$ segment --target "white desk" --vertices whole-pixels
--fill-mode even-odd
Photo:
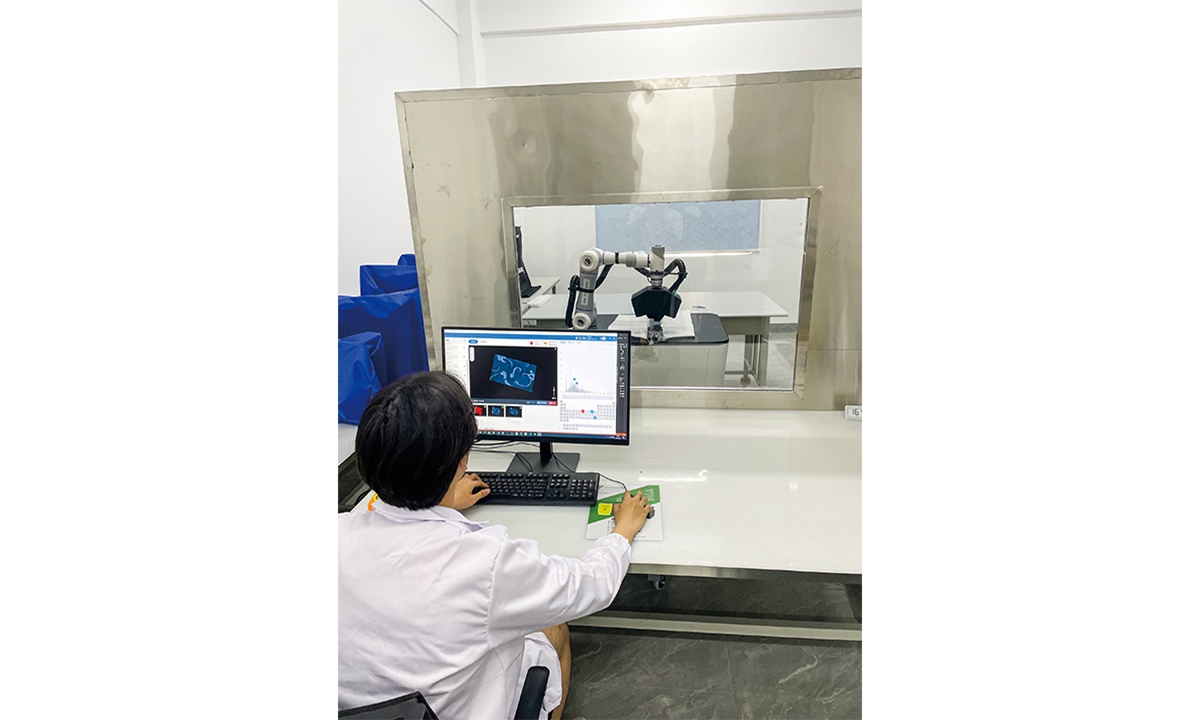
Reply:
[[[521,308],[523,313],[530,309],[530,301],[534,300],[545,295],[552,295],[556,294],[556,288],[561,278],[554,276],[540,276],[538,277],[530,277],[531,286],[539,287],[527,298],[521,298]]]
[[[553,295],[558,293],[558,281],[563,279],[559,277],[529,277],[529,284],[537,288],[533,293],[526,298],[521,298],[521,314],[526,313],[530,307],[530,301],[538,299],[543,295]]]
[[[538,290],[533,293],[529,299],[535,298],[545,294],[556,294],[556,288],[561,279],[559,276],[542,276],[534,277],[530,276],[530,282],[532,286],[540,286]]]
[[[629,447],[565,445],[561,449],[581,452],[580,471],[596,471],[634,487],[644,484],[661,485],[664,541],[634,540],[630,573],[728,578],[769,578],[779,572],[805,573],[814,580],[861,585],[861,423],[846,421],[842,412],[661,409],[632,409]],[[605,611],[573,622],[579,626],[829,640],[861,641],[861,625],[705,616]],[[542,552],[580,558],[594,543],[584,538],[588,508],[484,505],[464,511],[470,519],[505,525],[512,537],[536,539]],[[510,460],[508,454],[473,452],[468,465],[474,470],[505,470]]]
[[[861,580],[861,423],[846,421],[842,412],[715,410],[637,408],[631,410],[630,446],[562,445],[561,450],[581,453],[579,471],[596,471],[629,485],[660,484],[665,538],[660,542],[635,540],[631,572],[670,575],[737,576],[739,570],[783,571],[839,575],[854,583]],[[505,525],[512,536],[538,540],[542,552],[580,558],[593,543],[584,538],[587,508],[483,505],[465,511],[468,518]],[[508,454],[473,452],[468,463],[472,470],[505,470],[511,458]]]
[[[338,498],[339,512],[352,506],[353,502],[366,488],[362,483],[355,464],[348,460],[353,456],[358,425],[345,423],[338,423]]]
[[[598,471],[631,487],[655,483],[661,487],[664,541],[634,540],[630,573],[732,578],[770,577],[777,572],[803,573],[821,581],[861,584],[861,423],[846,421],[842,412],[663,409],[632,409],[629,447],[562,444],[561,450],[581,453],[580,471]],[[832,640],[861,641],[861,625],[758,620],[692,615],[687,617],[605,611],[572,623],[581,626]],[[587,507],[484,505],[465,510],[467,518],[506,526],[511,537],[535,539],[543,553],[580,558],[594,543],[585,539]],[[505,470],[511,452],[480,452],[478,447],[468,461],[472,471]],[[355,426],[339,425],[339,446],[347,435],[352,439]]]
[[[355,451],[355,441],[358,428],[357,424],[338,423],[338,464],[339,466]]]
[[[760,387],[765,385],[771,317],[786,317],[788,313],[760,291],[715,291],[711,292],[679,292],[683,303],[681,311],[697,310],[711,312],[719,316],[728,335],[746,335],[743,382],[752,374]],[[523,309],[522,318],[523,324],[539,327],[563,327],[569,295],[565,293],[553,297],[540,307]],[[630,295],[625,293],[595,293],[597,314],[633,314]]]

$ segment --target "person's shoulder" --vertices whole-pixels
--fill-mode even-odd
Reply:
[[[476,538],[483,542],[495,545],[497,548],[512,541],[508,534],[507,528],[502,525],[489,525],[469,534],[470,537]]]
[[[337,532],[340,543],[353,542],[357,538],[368,532],[368,528],[372,523],[371,513],[363,511],[351,510],[338,513],[337,526]]]

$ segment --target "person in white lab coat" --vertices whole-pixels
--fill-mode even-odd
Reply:
[[[643,497],[627,495],[616,510],[615,532],[598,540],[582,559],[542,555],[534,541],[510,538],[505,528],[472,522],[460,514],[489,492],[478,476],[465,474],[469,452],[477,433],[472,402],[459,381],[444,373],[430,372],[407,376],[378,392],[362,415],[356,439],[357,466],[372,491],[352,512],[339,515],[339,709],[358,707],[419,690],[441,720],[498,720],[512,718],[527,669],[535,665],[547,665],[551,673],[541,716],[560,719],[569,683],[570,651],[566,622],[602,610],[612,602],[629,567],[632,538],[643,526],[649,509]]]

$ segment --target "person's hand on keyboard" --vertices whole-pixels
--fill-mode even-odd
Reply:
[[[615,506],[613,514],[615,521],[614,533],[621,535],[631,543],[634,537],[643,527],[650,509],[640,489],[637,494],[631,496],[628,490],[624,495],[623,501]]]
[[[490,491],[487,485],[478,475],[472,473],[463,476],[452,486],[450,507],[460,511],[469,508],[488,495]]]

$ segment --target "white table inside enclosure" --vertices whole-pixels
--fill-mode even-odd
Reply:
[[[531,286],[539,288],[529,296],[521,299],[521,309],[522,313],[526,312],[532,307],[539,306],[547,300],[541,300],[542,297],[556,294],[557,290],[557,286],[561,279],[560,277],[552,276],[530,277],[530,282]]]
[[[771,318],[786,317],[789,313],[760,291],[713,291],[709,292],[679,292],[683,303],[680,313],[692,309],[711,312],[719,316],[728,335],[745,335],[745,344],[743,374],[744,382],[752,375],[760,387],[765,385]],[[560,328],[565,327],[565,313],[570,293],[564,293],[553,296],[541,306],[523,309],[522,319],[523,325],[535,327]],[[595,293],[597,314],[633,314],[630,295],[625,293]]]

